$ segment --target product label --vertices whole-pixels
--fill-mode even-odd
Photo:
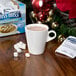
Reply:
[[[20,12],[18,11],[14,12],[12,12],[8,14],[0,15],[0,20],[9,19],[16,18],[20,18],[21,16]]]

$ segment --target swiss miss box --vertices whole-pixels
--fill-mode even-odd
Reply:
[[[0,10],[1,8],[0,15],[0,37],[9,36],[7,35],[12,35],[16,34],[23,33],[25,32],[26,18],[26,5],[21,2],[17,1],[16,1],[19,7],[18,9],[16,5],[12,5],[14,4],[11,2],[7,3],[9,4],[7,5],[6,6],[0,3]]]

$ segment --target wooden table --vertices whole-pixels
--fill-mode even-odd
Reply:
[[[45,52],[44,54],[39,56],[34,56],[32,54],[30,58],[26,58],[24,55],[24,52],[18,55],[20,56],[18,58],[14,58],[13,56],[13,52],[16,51],[13,47],[14,44],[20,41],[23,41],[25,44],[26,42],[24,34],[20,34],[22,35],[16,35],[3,38],[0,38],[0,76],[76,76],[76,59],[71,59],[65,56],[59,55],[60,54],[55,54],[55,49],[60,45],[55,40],[50,42],[46,44]]]

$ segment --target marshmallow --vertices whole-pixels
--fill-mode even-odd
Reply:
[[[14,47],[17,51],[18,47],[19,49],[18,45],[15,44]]]
[[[14,57],[18,57],[18,53],[16,52],[13,53]]]
[[[16,43],[14,46],[14,47],[18,53],[21,53],[22,51]]]
[[[25,49],[26,49],[26,44],[24,44],[24,43],[20,41],[17,45],[20,47],[18,48]]]
[[[17,49],[17,52],[20,53],[23,51],[21,49]]]
[[[14,45],[14,48],[18,51],[16,52],[21,53],[23,51],[20,49],[26,49],[26,44],[24,44],[24,43],[20,41],[20,42]]]
[[[19,43],[20,44],[24,44],[21,40]]]
[[[28,59],[30,56],[30,54],[29,53],[25,53],[25,55]]]

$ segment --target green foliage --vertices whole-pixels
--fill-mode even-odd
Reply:
[[[74,27],[70,27],[65,24],[64,23],[60,15],[59,10],[56,10],[54,11],[53,20],[48,23],[47,23],[49,27],[50,25],[50,28],[51,28],[50,24],[51,26],[52,22],[58,22],[59,23],[59,27],[58,27],[54,29],[57,33],[57,36],[61,34],[65,36],[66,37],[70,35],[75,36],[76,36],[76,28]],[[26,4],[28,10],[32,10],[31,1],[32,0],[18,0]]]
[[[65,24],[61,24],[60,29],[61,34],[62,34],[66,36],[68,35],[68,31],[69,29]]]
[[[69,35],[76,36],[76,28],[69,28],[68,33]]]
[[[66,37],[71,35],[72,36],[76,36],[76,27],[70,27],[66,25],[68,24],[64,24],[64,23],[61,17],[59,12],[56,10],[53,16],[53,22],[58,22],[59,23],[59,27],[54,29],[57,33],[57,36],[61,34],[65,36]]]

